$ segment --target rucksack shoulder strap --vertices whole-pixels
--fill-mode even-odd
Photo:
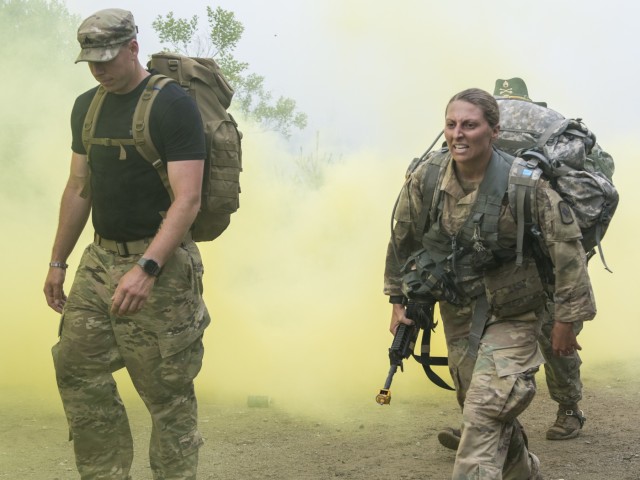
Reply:
[[[101,110],[108,93],[102,85],[99,85],[88,107],[83,124],[81,135],[82,142],[85,150],[87,161],[90,161],[90,156],[91,150],[94,145],[111,146],[119,146],[119,160],[126,160],[126,154],[125,145],[134,145],[133,139],[96,138],[95,134],[98,121]],[[91,189],[89,177],[87,177],[85,184],[80,194],[81,198],[88,198]],[[91,174],[89,169],[89,175]]]
[[[538,214],[534,211],[536,207],[536,186],[542,174],[542,170],[538,166],[538,157],[531,156],[526,159],[521,157],[516,157],[513,161],[509,175],[509,183],[508,190],[509,204],[516,221],[517,230],[516,243],[516,263],[519,267],[523,262],[523,254],[525,229],[527,225],[531,225]]]
[[[432,225],[436,221],[437,213],[437,209],[432,207],[437,206],[438,190],[438,186],[451,158],[447,149],[443,149],[428,160],[423,179],[423,205],[421,213],[416,226],[417,237],[420,238],[428,228],[428,225]]]
[[[83,125],[82,134],[82,140],[87,156],[88,156],[92,145],[95,144],[94,137],[98,116],[107,93],[105,88],[100,84],[88,108]]]
[[[88,160],[92,146],[96,145],[109,146],[107,147],[119,146],[119,159],[122,160],[126,159],[126,154],[125,145],[134,145],[134,140],[130,138],[122,138],[118,139],[110,138],[96,138],[95,135],[98,119],[104,102],[108,93],[100,84],[88,108],[82,131],[82,140]]]
[[[100,84],[90,104],[84,119],[81,135],[82,142],[85,150],[87,161],[89,161],[89,154],[93,143],[98,115],[106,96],[106,90]],[[82,198],[87,199],[91,191],[91,183],[90,179],[91,171],[89,168],[87,177],[80,195]]]
[[[159,153],[152,140],[149,127],[150,123],[150,117],[153,104],[161,89],[170,82],[176,81],[163,75],[158,74],[151,76],[139,100],[133,115],[132,128],[133,141],[136,148],[143,158],[153,165],[158,173],[172,201],[174,200],[174,196],[169,181],[167,170],[160,157]]]

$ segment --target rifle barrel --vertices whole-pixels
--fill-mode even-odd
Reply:
[[[397,370],[398,366],[399,365],[393,364],[392,364],[389,370],[389,372],[383,388],[385,389],[389,389],[391,385],[394,376]]]

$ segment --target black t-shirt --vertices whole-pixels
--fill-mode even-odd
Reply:
[[[120,160],[120,146],[92,145],[89,162],[91,173],[92,203],[92,220],[95,231],[104,238],[120,241],[129,241],[154,236],[162,220],[161,212],[165,212],[170,206],[170,198],[157,172],[137,151],[134,146],[125,146],[127,160]],[[149,127],[152,140],[164,162],[205,159],[205,143],[202,121],[196,105],[192,98],[176,83],[169,83],[159,93],[152,107]],[[98,118],[95,133],[95,138],[132,138],[132,119],[138,100],[148,81],[148,76],[133,91],[123,95],[107,94]],[[86,154],[82,141],[82,128],[89,105],[96,91],[96,87],[77,97],[71,116],[72,138],[72,149],[75,153]]]

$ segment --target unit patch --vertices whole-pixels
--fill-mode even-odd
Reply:
[[[572,224],[574,221],[574,217],[570,207],[565,201],[560,201],[558,204],[559,211],[561,220],[563,224],[568,225]]]

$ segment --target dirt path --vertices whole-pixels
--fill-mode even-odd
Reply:
[[[443,426],[457,424],[459,415],[449,394],[438,392],[428,398],[403,398],[398,392],[390,406],[380,407],[371,399],[365,404],[333,407],[334,415],[322,418],[289,413],[275,405],[265,408],[201,402],[201,429],[207,443],[201,452],[200,479],[246,480],[257,479],[278,479],[413,480],[449,480],[455,453],[442,448],[437,442],[436,433]],[[584,377],[590,388],[582,404],[588,419],[581,436],[574,440],[565,442],[551,442],[544,439],[544,434],[557,407],[549,400],[545,386],[540,384],[539,393],[532,406],[521,418],[529,436],[531,448],[542,460],[543,472],[546,480],[640,480],[640,410],[638,406],[640,377],[617,379],[610,374],[618,369],[612,366],[601,370],[599,376]],[[0,479],[23,480],[65,480],[78,478],[74,467],[71,445],[66,442],[66,426],[57,398],[37,411],[25,400],[3,398],[4,405],[0,414]],[[135,433],[136,457],[132,474],[134,480],[148,480],[152,477],[146,464],[146,445],[149,428],[146,412],[135,404],[129,411]]]

